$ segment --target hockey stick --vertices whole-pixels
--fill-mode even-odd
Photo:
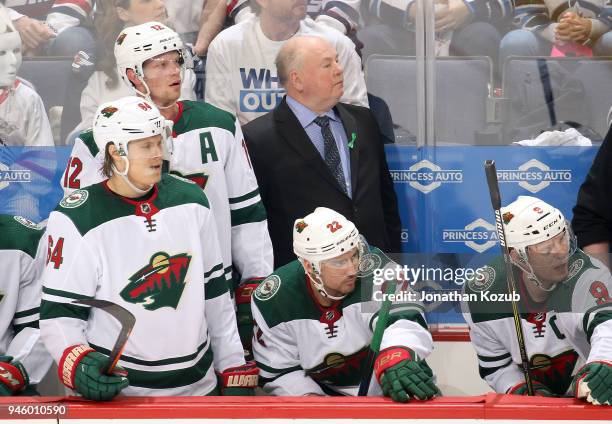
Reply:
[[[509,249],[506,243],[504,225],[501,212],[501,199],[496,171],[495,162],[492,160],[486,160],[484,165],[491,201],[495,216],[496,225],[496,229],[505,265],[506,275],[507,279],[508,291],[511,296],[511,301],[514,324],[518,342],[521,359],[521,366],[525,379],[527,390],[529,396],[534,396],[533,385],[522,325],[517,303],[514,299],[514,295],[517,291]]]
[[[112,302],[99,299],[81,299],[71,302],[73,303],[98,308],[108,313],[116,319],[121,324],[121,330],[109,355],[110,362],[104,373],[108,375],[112,374],[115,367],[127,342],[131,332],[135,324],[135,318],[133,314],[126,309]]]
[[[374,364],[375,359],[379,352],[382,339],[386,326],[390,309],[392,303],[390,294],[395,292],[396,284],[396,280],[385,282],[386,286],[382,304],[378,314],[378,319],[374,330],[372,339],[369,347],[367,356],[362,369],[362,378],[359,387],[358,396],[362,397],[367,395],[373,372]]]

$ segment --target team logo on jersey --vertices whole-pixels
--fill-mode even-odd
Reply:
[[[13,216],[14,220],[27,227],[30,228],[34,229],[39,230],[43,228],[43,226],[36,223],[24,217],[20,216]]]
[[[129,284],[120,292],[120,296],[126,301],[132,303],[141,305],[148,310],[156,310],[163,307],[171,307],[176,309],[186,284],[185,279],[187,273],[191,258],[192,257],[184,253],[173,256],[169,256],[166,252],[158,252],[152,256],[149,264],[142,268],[129,278]]]
[[[104,117],[109,118],[115,113],[118,111],[118,108],[112,106],[108,106],[101,110],[101,112],[100,112]]]
[[[554,356],[550,356],[545,354],[534,354],[530,359],[530,367],[532,371],[533,379],[543,384],[557,394],[564,395],[572,381],[572,376],[578,357],[578,353],[571,349]]]
[[[584,265],[584,260],[580,258],[571,263],[566,280],[570,280],[571,279],[579,273],[582,269]]]
[[[88,197],[88,192],[84,190],[76,190],[69,195],[65,197],[60,201],[60,205],[64,208],[75,208],[85,203]]]
[[[365,347],[350,355],[344,355],[340,353],[334,352],[327,354],[319,365],[305,371],[306,374],[318,382],[333,385],[340,385],[344,386],[351,385],[359,385],[361,373],[361,364],[367,357],[368,348]]]
[[[472,291],[477,292],[484,291],[490,288],[493,284],[495,280],[496,274],[495,269],[490,266],[486,265],[477,271],[475,277],[468,282],[468,286]]]
[[[255,291],[254,294],[255,298],[261,301],[265,301],[269,299],[275,295],[280,287],[281,283],[281,279],[276,275],[271,275],[262,282]]]

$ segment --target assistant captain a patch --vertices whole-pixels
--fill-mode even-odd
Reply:
[[[275,275],[271,275],[262,282],[255,291],[254,294],[255,298],[261,301],[265,301],[273,297],[277,292],[281,284],[281,280],[279,276]]]

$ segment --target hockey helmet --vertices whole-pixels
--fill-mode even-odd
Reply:
[[[193,60],[191,55],[185,47],[183,42],[177,33],[162,23],[154,21],[125,28],[116,39],[114,50],[119,75],[125,84],[137,93],[146,97],[150,95],[150,90],[144,80],[144,73],[143,66],[144,62],[162,54],[173,51],[178,51],[181,68],[181,79],[182,81],[185,68],[193,69]],[[143,83],[147,91],[146,93],[138,92],[127,77],[127,69],[133,69],[137,78]]]

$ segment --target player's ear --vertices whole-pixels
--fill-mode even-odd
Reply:
[[[136,75],[135,71],[132,69],[127,69],[126,71],[126,75],[129,81],[131,82],[134,87],[140,91],[142,91],[142,82],[140,81]]]
[[[509,248],[509,252],[512,259],[516,261],[520,260],[519,259],[519,255],[515,248]]]

